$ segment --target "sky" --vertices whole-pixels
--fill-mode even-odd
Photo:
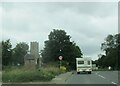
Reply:
[[[71,41],[73,41],[79,46],[82,51],[83,55],[86,56],[90,57],[94,60],[98,59],[98,54],[103,53],[100,48],[102,43],[104,42],[107,35],[112,34],[114,34],[113,35],[118,33],[118,3],[116,2],[3,2],[0,6],[0,14],[2,14],[2,20],[0,23],[2,22],[2,29],[0,29],[0,33],[2,33],[2,38],[3,40],[10,39],[13,46],[14,48],[16,44],[16,43],[23,42],[29,43],[35,41],[39,42],[40,50],[44,48],[44,41],[48,40],[48,36],[50,32],[54,29],[61,29],[66,31],[68,35],[72,36]]]

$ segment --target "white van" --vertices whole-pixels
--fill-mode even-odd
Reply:
[[[76,64],[77,74],[82,73],[80,72],[85,72],[89,74],[91,74],[92,70],[92,62],[91,58],[76,58]]]

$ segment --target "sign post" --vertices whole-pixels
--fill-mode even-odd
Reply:
[[[61,62],[63,58],[62,56],[59,56],[60,64],[60,68],[61,66]]]

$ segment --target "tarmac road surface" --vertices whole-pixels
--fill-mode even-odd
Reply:
[[[118,71],[93,71],[92,74],[84,74],[86,73],[78,74],[76,73],[71,76],[66,82],[68,84],[118,84]]]

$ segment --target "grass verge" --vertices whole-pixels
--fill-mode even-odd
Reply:
[[[51,67],[47,68],[41,68],[38,70],[27,70],[23,68],[17,69],[13,69],[9,71],[7,70],[8,71],[3,71],[2,74],[2,81],[5,82],[26,82],[41,81],[49,81],[55,77],[57,75],[61,74],[62,72],[59,68]]]

